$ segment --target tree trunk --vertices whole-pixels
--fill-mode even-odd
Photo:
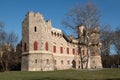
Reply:
[[[1,60],[2,71],[5,71],[5,67],[3,61]]]
[[[8,62],[6,62],[5,65],[5,71],[8,71]]]
[[[89,59],[88,58],[90,57],[87,57],[87,58],[86,62],[87,60],[86,65],[86,69],[88,69],[88,63]]]
[[[81,61],[81,69],[83,69],[83,61],[82,56],[80,57]]]

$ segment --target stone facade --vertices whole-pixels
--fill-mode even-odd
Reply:
[[[83,68],[86,68],[87,63],[86,60],[88,60],[88,51],[86,46],[82,46],[80,50],[78,47],[78,44],[79,40],[74,38],[70,36],[66,36],[62,31],[62,30],[52,27],[51,21],[49,20],[44,20],[44,18],[41,13],[28,12],[23,22],[22,23],[22,64],[21,66],[22,70],[31,71],[43,71],[58,70],[74,68],[81,68],[81,63],[83,63],[80,58],[80,56],[85,57],[84,60]],[[101,64],[101,59],[100,54],[95,58],[94,56],[96,62],[94,63],[98,64]],[[96,66],[93,68],[97,68],[98,67],[94,64],[90,64],[91,62],[89,61],[89,66],[94,65]],[[98,68],[102,68],[102,65],[101,67]],[[98,59],[99,56],[99,61]],[[91,59],[93,59],[92,57]]]

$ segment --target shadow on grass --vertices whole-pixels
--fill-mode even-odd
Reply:
[[[44,77],[46,78],[36,79],[29,79],[32,80],[120,80],[120,78],[116,78],[108,79],[110,78],[106,79],[71,79],[59,78],[54,78]]]

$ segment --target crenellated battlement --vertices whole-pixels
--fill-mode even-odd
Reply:
[[[37,12],[38,13],[32,12],[28,12],[26,16],[37,18],[40,17],[38,18],[44,19],[43,15],[41,13]]]

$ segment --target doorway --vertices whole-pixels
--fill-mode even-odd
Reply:
[[[76,61],[74,60],[72,60],[72,68],[76,68]]]

